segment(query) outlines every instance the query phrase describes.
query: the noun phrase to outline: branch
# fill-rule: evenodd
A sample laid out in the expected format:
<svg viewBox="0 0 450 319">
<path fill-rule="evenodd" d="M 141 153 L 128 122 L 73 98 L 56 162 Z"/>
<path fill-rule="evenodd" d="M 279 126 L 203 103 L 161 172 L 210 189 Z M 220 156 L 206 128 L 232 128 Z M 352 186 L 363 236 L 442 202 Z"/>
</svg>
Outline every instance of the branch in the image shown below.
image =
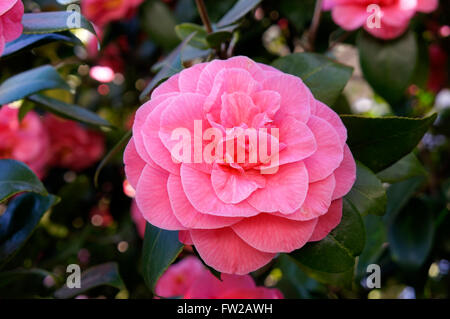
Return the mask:
<svg viewBox="0 0 450 319">
<path fill-rule="evenodd" d="M 322 12 L 322 8 L 323 0 L 316 0 L 316 3 L 313 17 L 311 25 L 309 32 L 309 49 L 310 51 L 314 51 L 315 47 L 315 43 L 316 37 L 320 22 Z"/>
<path fill-rule="evenodd" d="M 203 0 L 196 0 L 197 9 L 198 9 L 201 19 L 206 29 L 207 33 L 211 33 L 213 32 L 211 24 L 205 5 Z"/>
</svg>

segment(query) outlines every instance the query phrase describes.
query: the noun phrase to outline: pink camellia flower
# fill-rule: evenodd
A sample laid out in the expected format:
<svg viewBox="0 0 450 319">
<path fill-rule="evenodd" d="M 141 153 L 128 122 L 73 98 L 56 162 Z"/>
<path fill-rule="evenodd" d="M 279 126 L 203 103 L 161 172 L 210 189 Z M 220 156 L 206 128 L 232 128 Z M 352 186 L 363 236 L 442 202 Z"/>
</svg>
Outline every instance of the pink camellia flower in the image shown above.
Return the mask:
<svg viewBox="0 0 450 319">
<path fill-rule="evenodd" d="M 323 6 L 324 10 L 332 10 L 332 17 L 335 23 L 346 30 L 354 30 L 364 26 L 364 29 L 374 36 L 383 39 L 392 39 L 397 37 L 404 33 L 408 27 L 410 20 L 416 12 L 423 12 L 428 13 L 434 11 L 438 5 L 438 0 L 325 0 Z"/>
<path fill-rule="evenodd" d="M 242 276 L 223 274 L 221 276 L 222 281 L 212 275 L 202 264 L 197 258 L 190 256 L 169 267 L 167 271 L 161 276 L 157 283 L 155 292 L 159 296 L 167 298 L 176 297 L 181 297 L 184 299 L 282 299 L 283 295 L 278 289 L 261 287 L 256 286 L 251 276 L 247 275 Z"/>
<path fill-rule="evenodd" d="M 89 20 L 93 22 L 100 27 L 112 21 L 129 18 L 134 15 L 136 9 L 144 0 L 82 0 L 81 4 L 82 12 Z"/>
<path fill-rule="evenodd" d="M 137 110 L 133 127 L 133 135 L 124 153 L 125 171 L 129 182 L 136 190 L 136 204 L 146 220 L 157 227 L 169 230 L 179 230 L 179 240 L 186 244 L 193 244 L 206 264 L 222 272 L 232 274 L 246 274 L 267 264 L 279 253 L 299 249 L 309 241 L 319 241 L 340 223 L 342 212 L 342 198 L 351 188 L 355 180 L 356 168 L 351 152 L 346 144 L 347 132 L 338 115 L 324 104 L 316 100 L 301 79 L 241 56 L 194 65 L 173 76 L 154 90 L 149 101 Z"/>
<path fill-rule="evenodd" d="M 91 130 L 85 128 L 78 123 L 73 121 L 63 119 L 51 114 L 45 114 L 44 123 L 50 135 L 50 165 L 66 168 L 76 171 L 80 171 L 92 165 L 100 159 L 104 152 L 104 140 L 102 135 L 98 132 Z"/>
<path fill-rule="evenodd" d="M 42 124 L 38 114 L 33 111 L 29 111 L 20 123 L 18 117 L 18 109 L 5 105 L 0 108 L 0 158 L 3 159 L 9 158 L 24 162 L 33 170 L 38 177 L 42 178 L 45 173 L 45 167 L 48 161 L 49 143 L 47 132 Z"/>
<path fill-rule="evenodd" d="M 24 13 L 24 8 L 23 4 L 21 0 L 2 0 L 0 3 L 0 57 L 4 49 L 6 43 L 14 40 L 22 34 L 23 28 L 21 21 Z"/>
</svg>

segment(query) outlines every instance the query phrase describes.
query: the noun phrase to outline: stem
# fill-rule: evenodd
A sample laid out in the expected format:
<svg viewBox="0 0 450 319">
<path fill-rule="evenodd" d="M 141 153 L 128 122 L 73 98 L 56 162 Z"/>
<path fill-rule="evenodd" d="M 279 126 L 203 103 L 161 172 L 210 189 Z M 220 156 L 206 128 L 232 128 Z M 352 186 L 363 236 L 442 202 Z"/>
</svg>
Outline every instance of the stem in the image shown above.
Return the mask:
<svg viewBox="0 0 450 319">
<path fill-rule="evenodd" d="M 337 44 L 341 43 L 349 37 L 352 33 L 350 32 L 345 32 L 345 33 L 340 36 L 340 37 L 330 44 L 328 51 L 331 51 Z"/>
<path fill-rule="evenodd" d="M 203 0 L 195 0 L 201 19 L 206 29 L 207 33 L 211 33 L 213 32 L 210 20 Z"/>
<path fill-rule="evenodd" d="M 314 51 L 315 47 L 315 42 L 318 29 L 320 22 L 322 11 L 322 6 L 323 0 L 317 0 L 316 3 L 313 17 L 311 25 L 309 32 L 309 47 L 310 51 Z"/>
</svg>

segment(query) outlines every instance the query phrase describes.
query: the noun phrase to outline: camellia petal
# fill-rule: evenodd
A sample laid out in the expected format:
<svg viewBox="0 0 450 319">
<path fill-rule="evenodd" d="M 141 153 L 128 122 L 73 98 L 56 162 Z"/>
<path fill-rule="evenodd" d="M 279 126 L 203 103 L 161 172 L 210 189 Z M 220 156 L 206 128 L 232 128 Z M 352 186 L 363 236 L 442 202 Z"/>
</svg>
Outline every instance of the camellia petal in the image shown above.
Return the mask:
<svg viewBox="0 0 450 319">
<path fill-rule="evenodd" d="M 131 138 L 125 149 L 124 154 L 124 161 L 125 167 L 124 167 L 127 178 L 132 187 L 136 189 L 138 181 L 146 164 L 141 158 L 137 152 L 135 146 L 133 138 Z"/>
<path fill-rule="evenodd" d="M 182 163 L 181 168 L 181 177 L 183 189 L 190 203 L 199 211 L 205 214 L 227 217 L 247 217 L 257 215 L 259 211 L 247 203 L 243 202 L 236 204 L 227 204 L 221 201 L 217 196 L 211 184 L 210 175 L 190 167 Z"/>
<path fill-rule="evenodd" d="M 274 75 L 264 80 L 263 85 L 263 90 L 271 90 L 280 94 L 281 100 L 280 105 L 281 105 L 280 109 L 275 116 L 281 119 L 289 115 L 302 122 L 306 123 L 310 115 L 310 104 L 312 101 L 312 95 L 309 90 L 300 78 L 288 74 L 276 73 Z"/>
<path fill-rule="evenodd" d="M 313 182 L 324 179 L 331 174 L 339 166 L 343 159 L 343 146 L 339 142 L 339 137 L 335 129 L 326 121 L 313 115 L 308 122 L 308 125 L 315 137 L 317 144 L 317 151 L 311 156 L 304 160 L 308 172 L 309 182 Z"/>
<path fill-rule="evenodd" d="M 277 173 L 264 175 L 266 176 L 266 187 L 257 190 L 246 200 L 259 211 L 264 212 L 275 212 L 279 211 L 286 214 L 292 213 L 296 210 L 300 208 L 304 201 L 308 190 L 308 173 L 302 161 L 290 164 L 282 165 Z"/>
<path fill-rule="evenodd" d="M 331 124 L 338 134 L 340 138 L 340 139 L 343 146 L 346 142 L 347 138 L 347 131 L 343 123 L 338 114 L 331 109 L 320 101 L 316 101 L 315 105 L 315 109 L 313 113 L 312 114 L 325 120 L 329 123 Z"/>
<path fill-rule="evenodd" d="M 153 162 L 146 149 L 144 143 L 144 139 L 142 135 L 142 129 L 148 117 L 157 106 L 162 103 L 170 103 L 172 97 L 178 95 L 173 93 L 172 94 L 161 96 L 158 98 L 153 98 L 149 101 L 142 105 L 136 112 L 133 125 L 133 136 L 136 149 L 139 155 L 144 161 L 149 162 Z M 147 130 L 151 130 L 151 128 L 146 128 Z"/>
<path fill-rule="evenodd" d="M 230 227 L 214 230 L 191 230 L 191 234 L 192 240 L 198 252 L 203 260 L 212 267 L 221 272 L 240 275 L 246 274 L 260 268 L 268 263 L 274 258 L 276 254 L 263 252 L 251 247 L 235 234 Z"/>
<path fill-rule="evenodd" d="M 326 237 L 340 222 L 342 217 L 342 208 L 343 200 L 339 199 L 332 202 L 328 211 L 328 213 L 318 218 L 318 221 L 313 233 L 309 241 L 319 241 Z"/>
<path fill-rule="evenodd" d="M 286 214 L 276 213 L 277 217 L 278 216 L 284 217 L 292 220 L 303 221 L 310 220 L 321 216 L 326 214 L 332 201 L 332 195 L 336 184 L 334 175 L 333 174 L 323 180 L 322 180 L 309 184 L 308 191 L 305 201 L 300 209 L 291 214 L 285 215 Z"/>
<path fill-rule="evenodd" d="M 211 229 L 227 227 L 241 220 L 241 218 L 214 216 L 201 213 L 193 207 L 187 198 L 183 190 L 180 177 L 175 175 L 169 175 L 167 186 L 171 206 L 176 217 L 186 228 L 195 229 Z"/>
<path fill-rule="evenodd" d="M 224 166 L 218 165 L 216 164 L 211 174 L 211 182 L 217 196 L 225 203 L 236 204 L 247 198 L 256 190 L 265 186 L 266 182 L 265 178 L 256 170 L 251 170 L 242 172 L 238 170 Z"/>
<path fill-rule="evenodd" d="M 269 214 L 260 214 L 250 218 L 246 218 L 232 226 L 235 233 L 249 245 L 261 251 L 274 253 L 281 252 L 289 252 L 301 248 L 310 238 L 316 226 L 317 219 L 313 219 L 308 221 L 295 221 Z"/>
<path fill-rule="evenodd" d="M 344 147 L 344 157 L 342 162 L 340 166 L 334 171 L 334 175 L 336 180 L 336 186 L 333 195 L 333 200 L 345 196 L 349 192 L 353 185 L 356 179 L 356 164 L 349 148 L 346 144 Z"/>
<path fill-rule="evenodd" d="M 366 6 L 356 5 L 348 4 L 350 5 L 341 5 L 337 6 L 332 9 L 332 16 L 334 21 L 340 26 L 344 29 L 349 31 L 357 29 L 363 26 L 366 22 L 370 14 L 366 9 Z"/>
<path fill-rule="evenodd" d="M 157 227 L 169 230 L 181 230 L 185 229 L 175 216 L 172 211 L 167 190 L 167 182 L 169 174 L 153 168 L 147 164 L 143 170 L 137 186 L 135 199 L 138 207 L 146 220 Z"/>
<path fill-rule="evenodd" d="M 187 69 L 180 73 L 180 75 L 178 79 L 178 87 L 181 93 L 196 93 L 198 80 L 203 70 L 208 64 L 206 63 L 199 63 Z"/>
</svg>

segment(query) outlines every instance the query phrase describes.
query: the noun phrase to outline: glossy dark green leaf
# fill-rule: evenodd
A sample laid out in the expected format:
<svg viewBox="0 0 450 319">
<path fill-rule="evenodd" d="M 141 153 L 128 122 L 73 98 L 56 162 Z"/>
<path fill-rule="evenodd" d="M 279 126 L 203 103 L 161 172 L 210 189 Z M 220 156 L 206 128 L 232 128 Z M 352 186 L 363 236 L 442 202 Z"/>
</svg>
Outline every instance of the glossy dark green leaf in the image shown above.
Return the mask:
<svg viewBox="0 0 450 319">
<path fill-rule="evenodd" d="M 390 246 L 390 250 L 393 260 L 402 267 L 409 270 L 415 270 L 421 267 L 425 261 L 430 251 L 434 236 L 434 218 L 432 212 L 427 207 L 424 202 L 418 199 L 414 199 L 406 205 L 394 219 L 389 228 L 388 237 Z"/>
<path fill-rule="evenodd" d="M 297 261 L 298 266 L 306 275 L 320 283 L 335 287 L 345 288 L 343 289 L 351 290 L 352 288 L 354 278 L 355 268 L 354 266 L 343 272 L 336 273 L 324 272 L 313 269 L 308 267 Z"/>
<path fill-rule="evenodd" d="M 182 40 L 188 37 L 193 33 L 196 35 L 190 40 L 189 45 L 190 45 L 199 49 L 205 50 L 209 48 L 206 39 L 207 33 L 203 26 L 191 23 L 182 23 L 184 24 L 177 25 L 175 29 L 177 36 Z"/>
<path fill-rule="evenodd" d="M 345 197 L 362 216 L 369 214 L 380 215 L 385 215 L 387 198 L 385 190 L 381 182 L 373 172 L 362 164 L 357 161 L 357 178 L 350 192 Z"/>
<path fill-rule="evenodd" d="M 143 254 L 143 276 L 146 284 L 153 293 L 157 281 L 164 272 L 175 260 L 182 250 L 184 245 L 178 241 L 178 231 L 169 231 L 158 228 L 147 223 L 144 239 Z"/>
<path fill-rule="evenodd" d="M 348 271 L 355 266 L 355 257 L 361 253 L 364 247 L 365 241 L 365 232 L 363 222 L 359 213 L 352 207 L 350 203 L 344 200 L 343 207 L 343 215 L 340 224 L 322 240 L 318 242 L 309 243 L 300 249 L 293 252 L 289 255 L 294 258 L 303 265 L 313 270 L 329 273 L 342 273 Z"/>
<path fill-rule="evenodd" d="M 224 27 L 233 24 L 237 22 L 242 18 L 249 12 L 255 8 L 261 1 L 262 0 L 238 0 L 234 6 L 221 18 L 217 24 L 217 27 Z"/>
<path fill-rule="evenodd" d="M 389 183 L 394 183 L 402 181 L 410 178 L 415 176 L 426 175 L 426 171 L 425 169 L 419 160 L 414 154 L 415 153 L 410 153 L 391 166 L 378 173 L 377 176 L 381 181 Z"/>
<path fill-rule="evenodd" d="M 11 77 L 4 81 L 0 86 L 0 105 L 2 105 L 18 100 L 30 95 L 44 90 L 57 88 L 61 89 L 70 90 L 70 88 L 53 67 L 49 65 L 45 65 L 40 67 L 29 70 Z"/>
<path fill-rule="evenodd" d="M 338 63 L 322 55 L 314 53 L 295 53 L 275 60 L 272 65 L 278 69 L 284 72 L 300 77 L 312 92 L 315 98 L 331 106 L 337 99 L 346 85 L 352 74 L 353 70 L 351 67 Z"/>
<path fill-rule="evenodd" d="M 76 296 L 93 288 L 100 286 L 106 285 L 120 289 L 125 289 L 125 285 L 122 280 L 121 276 L 120 276 L 117 263 L 113 262 L 103 264 L 92 267 L 81 273 L 81 278 L 80 280 L 81 284 L 81 288 L 69 288 L 65 285 L 61 288 L 57 290 L 54 294 L 56 298 L 63 299 L 71 298 Z"/>
<path fill-rule="evenodd" d="M 47 211 L 57 202 L 58 198 L 52 195 L 44 196 L 33 193 L 27 193 L 19 196 L 9 203 L 4 214 L 0 216 L 0 265 L 4 264 L 13 256 L 15 252 L 23 246 L 32 233 L 46 211 Z"/>
<path fill-rule="evenodd" d="M 187 45 L 182 49 L 180 58 L 183 63 L 194 60 L 195 59 L 206 59 L 213 54 L 213 50 L 211 49 L 204 50 L 193 47 L 189 45 Z"/>
<path fill-rule="evenodd" d="M 347 142 L 355 158 L 357 159 L 376 173 L 390 166 L 408 154 L 413 150 L 436 119 L 436 113 L 428 117 L 422 118 L 390 117 L 374 118 L 352 115 L 342 115 L 341 118 L 347 129 L 348 134 L 348 138 Z"/>
<path fill-rule="evenodd" d="M 281 254 L 277 259 L 275 267 L 281 271 L 281 278 L 277 283 L 276 287 L 282 291 L 285 298 L 300 299 L 310 299 L 314 297 L 314 294 L 326 294 L 326 288 L 314 279 L 308 276 L 305 272 L 301 270 L 298 262 L 287 254 Z"/>
<path fill-rule="evenodd" d="M 47 34 L 23 34 L 18 38 L 6 44 L 2 56 L 6 56 L 23 50 L 28 49 L 52 42 L 61 41 L 61 42 L 77 44 L 83 43 L 71 33 L 49 33 Z"/>
<path fill-rule="evenodd" d="M 359 279 L 367 275 L 367 266 L 371 264 L 377 263 L 382 254 L 385 250 L 387 246 L 387 234 L 385 225 L 383 221 L 382 217 L 373 215 L 368 215 L 363 217 L 365 227 L 366 235 L 366 243 L 364 249 L 358 259 L 357 270 L 357 278 Z"/>
<path fill-rule="evenodd" d="M 166 79 L 175 74 L 179 72 L 183 69 L 181 58 L 181 53 L 183 49 L 190 41 L 194 37 L 196 33 L 194 32 L 189 36 L 184 39 L 171 53 L 168 57 L 163 60 L 163 62 L 159 63 L 159 71 L 141 93 L 140 98 L 141 100 L 145 100 L 148 95 L 155 87 Z"/>
<path fill-rule="evenodd" d="M 216 48 L 220 47 L 221 44 L 231 40 L 232 36 L 233 36 L 232 32 L 226 31 L 219 31 L 208 34 L 206 37 L 206 40 L 210 48 Z"/>
<path fill-rule="evenodd" d="M 84 16 L 77 12 L 71 11 L 56 11 L 53 12 L 27 13 L 23 15 L 22 22 L 24 27 L 23 32 L 25 34 L 38 34 L 58 32 L 81 28 L 89 31 L 94 34 L 96 34 L 92 25 Z"/>
<path fill-rule="evenodd" d="M 338 114 L 352 114 L 350 103 L 347 97 L 343 94 L 341 94 L 337 99 L 335 103 L 331 106 L 334 111 Z"/>
<path fill-rule="evenodd" d="M 65 103 L 65 102 L 51 98 L 47 96 L 41 94 L 37 94 L 28 97 L 28 99 L 42 106 L 46 110 L 57 115 L 62 117 L 95 126 L 104 127 L 111 127 L 112 125 L 106 120 L 102 118 L 95 113 L 77 105 Z"/>
<path fill-rule="evenodd" d="M 402 99 L 413 75 L 416 66 L 418 49 L 415 33 L 409 32 L 400 38 L 390 41 L 386 41 L 375 38 L 366 32 L 360 32 L 357 41 L 360 57 L 360 62 L 364 77 L 378 94 L 387 100 L 395 108 L 395 103 Z"/>
<path fill-rule="evenodd" d="M 179 40 L 175 32 L 176 22 L 175 18 L 169 7 L 161 1 L 157 0 L 151 0 L 144 3 L 141 11 L 143 14 L 141 20 L 143 28 L 149 35 L 153 41 L 166 50 L 170 50 L 177 46 Z"/>
<path fill-rule="evenodd" d="M 28 166 L 21 162 L 10 159 L 0 159 L 0 202 L 20 192 L 33 192 L 46 196 L 47 192 L 43 184 Z"/>
<path fill-rule="evenodd" d="M 398 213 L 406 204 L 413 195 L 421 185 L 425 182 L 426 178 L 425 176 L 417 176 L 406 180 L 392 184 L 387 190 L 387 203 L 386 214 L 383 218 L 388 226 L 394 220 Z"/>
</svg>

